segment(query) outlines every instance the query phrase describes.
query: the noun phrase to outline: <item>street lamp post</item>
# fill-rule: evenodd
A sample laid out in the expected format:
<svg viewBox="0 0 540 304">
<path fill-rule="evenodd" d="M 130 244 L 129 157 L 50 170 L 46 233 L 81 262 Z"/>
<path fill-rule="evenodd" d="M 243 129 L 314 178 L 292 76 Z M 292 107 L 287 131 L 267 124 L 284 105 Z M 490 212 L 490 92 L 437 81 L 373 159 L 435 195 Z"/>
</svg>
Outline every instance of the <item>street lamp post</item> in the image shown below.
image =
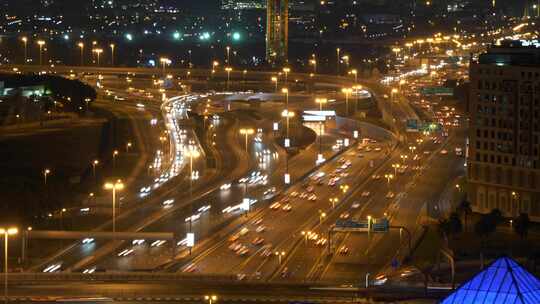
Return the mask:
<svg viewBox="0 0 540 304">
<path fill-rule="evenodd" d="M 275 254 L 278 258 L 278 262 L 280 266 L 282 262 L 282 258 L 285 254 L 285 252 L 283 251 L 280 252 L 276 251 Z"/>
<path fill-rule="evenodd" d="M 320 223 L 321 225 L 323 221 L 326 216 L 326 213 L 321 211 L 320 209 L 319 211 L 319 215 Z"/>
<path fill-rule="evenodd" d="M 42 54 L 43 46 L 45 45 L 45 41 L 43 40 L 38 40 L 37 43 L 39 47 L 39 63 L 41 67 L 42 64 Z"/>
<path fill-rule="evenodd" d="M 95 54 L 96 52 L 97 60 L 96 62 L 98 67 L 100 66 L 100 56 L 102 52 L 103 54 L 103 49 L 99 48 L 97 48 L 92 50 Z"/>
<path fill-rule="evenodd" d="M 171 60 L 167 58 L 163 57 L 160 58 L 160 62 L 162 65 L 162 72 L 164 76 L 165 74 L 165 70 L 166 66 L 170 64 L 171 62 Z"/>
<path fill-rule="evenodd" d="M 392 163 L 392 168 L 394 168 L 394 175 L 397 176 L 397 169 L 401 168 L 400 167 L 400 164 L 396 163 L 394 163 L 393 165 Z"/>
<path fill-rule="evenodd" d="M 8 240 L 9 236 L 15 235 L 19 232 L 17 228 L 0 228 L 0 234 L 3 234 L 4 238 L 4 303 L 8 303 L 8 274 L 9 270 L 8 265 Z"/>
<path fill-rule="evenodd" d="M 118 180 L 114 183 L 110 183 L 110 182 L 105 184 L 104 187 L 107 190 L 112 190 L 112 229 L 113 235 L 115 234 L 116 230 L 115 220 L 116 214 L 116 193 L 117 189 L 119 191 L 124 189 L 124 185 L 121 180 Z"/>
<path fill-rule="evenodd" d="M 341 52 L 340 48 L 337 48 L 336 51 L 337 55 L 336 60 L 337 72 L 338 77 L 340 73 L 340 50 Z"/>
<path fill-rule="evenodd" d="M 229 90 L 230 86 L 230 74 L 232 70 L 232 68 L 230 67 L 226 67 L 225 70 L 227 73 L 227 90 Z"/>
<path fill-rule="evenodd" d="M 336 197 L 332 198 L 329 199 L 329 200 L 332 205 L 332 209 L 336 208 L 335 207 L 335 205 L 338 201 L 338 198 Z"/>
<path fill-rule="evenodd" d="M 314 65 L 313 66 L 314 75 L 315 74 L 317 74 L 317 60 L 315 59 L 311 59 L 310 62 L 310 64 Z"/>
<path fill-rule="evenodd" d="M 27 48 L 28 38 L 26 37 L 22 37 L 21 39 L 24 45 L 24 64 L 26 65 L 28 61 L 27 54 Z"/>
<path fill-rule="evenodd" d="M 117 168 L 116 167 L 116 157 L 117 157 L 119 153 L 118 150 L 114 150 L 112 155 L 113 157 L 113 169 Z"/>
<path fill-rule="evenodd" d="M 93 161 L 92 164 L 93 176 L 95 180 L 96 178 L 96 167 L 99 163 L 99 159 L 98 161 L 97 159 Z"/>
<path fill-rule="evenodd" d="M 230 64 L 230 46 L 227 46 L 226 49 L 227 60 L 226 63 L 229 64 Z"/>
<path fill-rule="evenodd" d="M 132 143 L 131 142 L 127 142 L 126 145 L 126 153 L 129 153 L 129 149 L 132 147 Z"/>
<path fill-rule="evenodd" d="M 207 302 L 208 300 L 208 304 L 212 304 L 217 301 L 218 297 L 215 295 L 205 295 L 204 298 Z"/>
<path fill-rule="evenodd" d="M 271 76 L 271 81 L 275 83 L 275 91 L 277 94 L 278 88 L 278 78 L 274 76 L 272 78 Z"/>
<path fill-rule="evenodd" d="M 254 134 L 254 129 L 250 128 L 246 129 L 247 128 L 244 128 L 240 129 L 240 134 L 245 136 L 245 147 L 246 153 L 248 150 L 248 136 Z"/>
<path fill-rule="evenodd" d="M 286 143 L 285 147 L 287 148 L 290 146 L 289 129 L 289 122 L 290 118 L 294 117 L 296 113 L 288 111 L 288 109 L 285 109 L 282 113 L 282 117 L 286 117 L 286 140 L 285 138 Z M 286 162 L 285 179 L 285 183 L 288 184 L 290 183 L 289 167 L 288 162 L 289 160 L 288 153 L 286 153 Z"/>
<path fill-rule="evenodd" d="M 343 88 L 342 91 L 345 95 L 346 101 L 346 115 L 348 118 L 349 114 L 349 108 L 348 104 L 349 100 L 349 96 L 352 92 L 352 89 L 350 88 Z"/>
<path fill-rule="evenodd" d="M 321 159 L 322 161 L 322 143 L 323 127 L 323 123 L 321 120 L 319 123 L 319 154 L 318 159 Z M 322 112 L 323 108 L 323 105 L 327 103 L 328 102 L 326 98 L 316 98 L 315 102 L 319 104 L 320 111 Z"/>
<path fill-rule="evenodd" d="M 112 44 L 110 44 L 111 52 L 111 66 L 114 66 L 114 58 L 115 44 L 110 43 Z"/>
<path fill-rule="evenodd" d="M 283 71 L 285 74 L 285 85 L 289 84 L 288 83 L 288 74 L 291 70 L 290 68 L 286 67 L 282 69 L 284 70 Z"/>
<path fill-rule="evenodd" d="M 51 172 L 51 170 L 47 168 L 43 170 L 44 182 L 45 186 L 47 183 L 47 178 L 48 176 Z"/>
<path fill-rule="evenodd" d="M 194 157 L 195 159 L 199 157 L 200 156 L 200 152 L 193 147 L 191 147 L 191 148 L 185 151 L 185 156 L 190 158 L 190 187 L 189 191 L 190 199 L 191 202 L 193 194 L 192 193 L 194 176 L 193 171 L 193 161 Z M 191 234 L 192 230 L 192 220 L 190 220 L 189 223 L 189 231 Z M 190 255 L 191 253 L 191 246 L 190 248 Z"/>
<path fill-rule="evenodd" d="M 80 65 L 83 66 L 84 64 L 84 43 L 79 41 L 78 46 L 80 49 Z"/>
<path fill-rule="evenodd" d="M 394 175 L 390 174 L 385 174 L 384 176 L 387 180 L 387 185 L 389 189 L 390 187 L 390 181 L 393 179 Z"/>
</svg>

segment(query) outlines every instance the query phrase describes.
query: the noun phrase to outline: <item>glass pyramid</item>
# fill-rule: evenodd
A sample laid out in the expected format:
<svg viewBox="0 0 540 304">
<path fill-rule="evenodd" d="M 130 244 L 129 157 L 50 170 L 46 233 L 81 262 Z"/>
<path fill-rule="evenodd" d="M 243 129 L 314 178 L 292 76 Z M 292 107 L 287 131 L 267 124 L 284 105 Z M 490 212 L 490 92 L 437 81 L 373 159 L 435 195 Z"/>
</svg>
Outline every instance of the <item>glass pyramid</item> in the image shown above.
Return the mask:
<svg viewBox="0 0 540 304">
<path fill-rule="evenodd" d="M 526 304 L 540 304 L 540 280 L 509 257 L 501 257 L 460 287 L 441 302 L 441 304 L 503 304 L 507 303 Z"/>
</svg>

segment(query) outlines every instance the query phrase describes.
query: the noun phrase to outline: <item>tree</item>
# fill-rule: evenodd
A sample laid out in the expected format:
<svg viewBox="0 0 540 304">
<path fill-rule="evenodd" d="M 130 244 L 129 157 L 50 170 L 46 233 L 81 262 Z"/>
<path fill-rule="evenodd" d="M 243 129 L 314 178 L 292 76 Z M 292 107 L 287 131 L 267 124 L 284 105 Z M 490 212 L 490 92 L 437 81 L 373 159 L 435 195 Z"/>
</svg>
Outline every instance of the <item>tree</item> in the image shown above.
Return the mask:
<svg viewBox="0 0 540 304">
<path fill-rule="evenodd" d="M 463 215 L 464 221 L 464 230 L 467 231 L 467 227 L 468 227 L 467 223 L 468 215 L 470 215 L 472 212 L 471 204 L 465 197 L 460 203 L 457 209 L 458 212 L 462 215 Z"/>
<path fill-rule="evenodd" d="M 530 220 L 527 213 L 521 213 L 514 221 L 513 228 L 516 234 L 518 234 L 523 241 L 527 236 L 529 231 L 530 225 Z"/>
</svg>

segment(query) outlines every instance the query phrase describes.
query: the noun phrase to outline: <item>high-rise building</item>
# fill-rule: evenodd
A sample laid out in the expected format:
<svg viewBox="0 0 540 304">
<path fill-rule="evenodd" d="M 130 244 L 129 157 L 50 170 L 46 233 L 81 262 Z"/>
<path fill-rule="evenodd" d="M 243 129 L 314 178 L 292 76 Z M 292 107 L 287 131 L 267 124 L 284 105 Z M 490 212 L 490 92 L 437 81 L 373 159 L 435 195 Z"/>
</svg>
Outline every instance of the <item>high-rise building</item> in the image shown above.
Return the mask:
<svg viewBox="0 0 540 304">
<path fill-rule="evenodd" d="M 280 64 L 287 62 L 288 50 L 288 0 L 267 0 L 267 18 L 266 41 L 266 60 L 273 65 Z"/>
<path fill-rule="evenodd" d="M 540 221 L 540 47 L 532 45 L 525 46 L 519 41 L 504 42 L 499 46 L 493 46 L 470 65 L 470 116 L 468 166 L 468 196 L 474 211 L 485 213 L 497 208 L 506 216 L 514 217 L 521 213 L 528 213 L 532 220 Z"/>
</svg>

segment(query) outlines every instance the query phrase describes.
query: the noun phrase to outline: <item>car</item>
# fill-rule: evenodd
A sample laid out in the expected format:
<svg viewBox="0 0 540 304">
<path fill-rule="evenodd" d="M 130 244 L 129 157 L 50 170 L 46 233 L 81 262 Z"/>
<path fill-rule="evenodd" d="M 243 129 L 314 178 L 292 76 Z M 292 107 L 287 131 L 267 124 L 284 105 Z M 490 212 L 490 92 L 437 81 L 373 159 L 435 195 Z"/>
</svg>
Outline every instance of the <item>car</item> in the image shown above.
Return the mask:
<svg viewBox="0 0 540 304">
<path fill-rule="evenodd" d="M 237 253 L 237 255 L 243 256 L 248 254 L 249 252 L 249 248 L 248 248 L 244 246 L 245 247 L 243 247 L 235 253 Z"/>
<path fill-rule="evenodd" d="M 339 254 L 345 255 L 349 253 L 349 248 L 345 246 L 342 246 L 338 251 Z"/>
<path fill-rule="evenodd" d="M 246 276 L 246 274 L 240 273 L 238 274 L 237 275 L 237 280 L 240 281 L 244 280 Z"/>
<path fill-rule="evenodd" d="M 273 203 L 270 207 L 270 209 L 274 210 L 278 210 L 281 206 L 281 203 L 277 202 Z"/>
<path fill-rule="evenodd" d="M 372 174 L 372 179 L 377 180 L 381 178 L 381 176 L 379 175 L 374 174 L 373 176 Z"/>
<path fill-rule="evenodd" d="M 262 223 L 263 219 L 262 217 L 260 218 L 256 219 L 258 220 L 253 221 L 253 224 L 256 225 L 260 225 Z"/>
<path fill-rule="evenodd" d="M 423 153 L 426 155 L 428 155 L 432 152 L 430 151 L 425 151 Z"/>
<path fill-rule="evenodd" d="M 365 152 L 371 152 L 372 149 L 370 147 L 366 147 L 365 150 Z"/>
<path fill-rule="evenodd" d="M 373 150 L 376 152 L 380 152 L 382 149 L 379 147 L 377 147 Z"/>
<path fill-rule="evenodd" d="M 356 209 L 360 207 L 360 203 L 356 202 L 352 204 L 351 208 Z"/>
<path fill-rule="evenodd" d="M 306 190 L 308 190 L 306 191 L 310 193 L 314 191 L 314 187 L 313 186 L 309 186 Z"/>
<path fill-rule="evenodd" d="M 304 192 L 303 192 L 299 195 L 300 196 L 298 197 L 303 199 L 308 197 L 308 193 Z"/>
<path fill-rule="evenodd" d="M 261 252 L 261 256 L 264 257 L 270 257 L 268 256 L 272 255 L 273 252 L 272 252 L 271 248 L 267 248 L 265 249 Z"/>
<path fill-rule="evenodd" d="M 266 230 L 266 226 L 262 225 L 261 225 L 257 227 L 256 230 L 257 233 L 261 233 L 265 231 Z"/>
<path fill-rule="evenodd" d="M 395 196 L 395 194 L 394 193 L 390 191 L 390 192 L 387 193 L 385 197 L 388 198 L 394 198 Z"/>
<path fill-rule="evenodd" d="M 323 246 L 327 243 L 327 239 L 325 238 L 322 238 L 318 239 L 315 243 L 316 246 Z"/>
<path fill-rule="evenodd" d="M 298 192 L 294 191 L 290 193 L 290 196 L 293 197 L 293 198 L 298 196 L 299 195 Z"/>
<path fill-rule="evenodd" d="M 186 272 L 190 273 L 195 272 L 197 268 L 195 264 L 191 263 L 193 264 L 190 264 L 183 269 L 183 272 Z"/>
<path fill-rule="evenodd" d="M 292 206 L 289 204 L 287 204 L 283 206 L 282 209 L 284 211 L 290 211 L 292 210 Z"/>
<path fill-rule="evenodd" d="M 235 242 L 231 243 L 228 247 L 228 249 L 235 251 L 236 249 L 236 245 L 237 247 L 238 243 Z"/>
<path fill-rule="evenodd" d="M 370 196 L 370 192 L 368 191 L 363 191 L 361 194 L 362 197 L 366 197 Z"/>
<path fill-rule="evenodd" d="M 264 238 L 260 237 L 255 237 L 257 238 L 253 239 L 252 244 L 255 245 L 262 245 L 260 244 L 264 243 Z"/>
<path fill-rule="evenodd" d="M 350 216 L 351 215 L 347 212 L 345 212 L 340 215 L 340 219 L 348 219 Z"/>
<path fill-rule="evenodd" d="M 246 235 L 249 231 L 249 229 L 245 227 L 241 229 L 239 233 L 240 236 L 242 236 Z"/>
<path fill-rule="evenodd" d="M 444 155 L 448 154 L 448 151 L 444 149 L 440 151 L 440 154 Z"/>
<path fill-rule="evenodd" d="M 364 155 L 360 153 L 358 154 L 357 155 L 358 158 L 363 158 L 364 156 Z"/>
<path fill-rule="evenodd" d="M 316 201 L 317 200 L 317 196 L 314 194 L 313 194 L 309 196 L 308 200 L 312 201 Z"/>
<path fill-rule="evenodd" d="M 236 242 L 239 238 L 240 236 L 237 234 L 235 234 L 231 236 L 230 235 L 229 240 L 231 242 Z"/>
</svg>

